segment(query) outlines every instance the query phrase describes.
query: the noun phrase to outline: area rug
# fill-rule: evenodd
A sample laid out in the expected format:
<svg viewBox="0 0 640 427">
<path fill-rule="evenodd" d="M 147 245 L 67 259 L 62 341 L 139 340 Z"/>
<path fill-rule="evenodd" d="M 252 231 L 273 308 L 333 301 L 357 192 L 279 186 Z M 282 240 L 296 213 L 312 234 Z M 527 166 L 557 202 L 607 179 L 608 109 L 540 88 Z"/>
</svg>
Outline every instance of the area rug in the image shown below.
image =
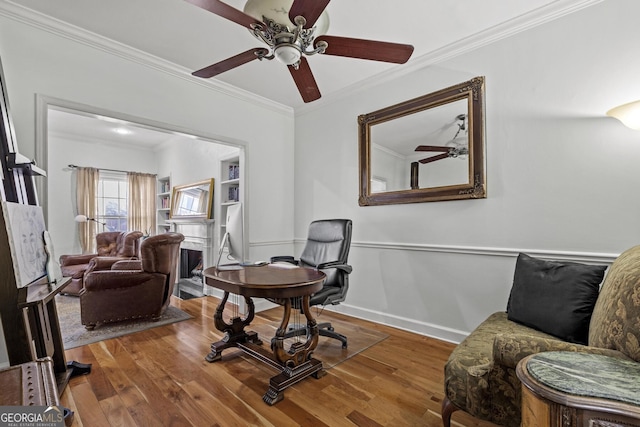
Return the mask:
<svg viewBox="0 0 640 427">
<path fill-rule="evenodd" d="M 65 350 L 141 331 L 189 319 L 193 317 L 180 309 L 170 305 L 162 316 L 160 320 L 156 321 L 144 320 L 138 320 L 102 325 L 98 325 L 95 330 L 91 331 L 87 330 L 81 323 L 80 316 L 80 301 L 78 297 L 59 295 L 55 297 L 63 343 Z"/>
<path fill-rule="evenodd" d="M 319 323 L 323 321 L 330 321 L 335 331 L 346 336 L 348 340 L 348 345 L 346 349 L 342 349 L 342 343 L 336 339 L 320 336 L 317 347 L 314 352 L 314 357 L 323 362 L 324 369 L 329 369 L 345 361 L 367 349 L 388 338 L 387 334 L 375 330 L 364 328 L 342 320 L 332 318 L 330 319 L 317 319 Z M 263 340 L 265 346 L 269 346 L 269 341 L 275 334 L 280 322 L 274 322 L 269 312 L 265 317 L 272 321 L 268 323 L 253 323 L 247 328 L 258 333 L 259 338 Z M 285 349 L 288 349 L 290 344 L 296 339 L 294 338 L 285 340 Z M 258 313 L 255 318 L 260 318 L 263 313 Z M 303 342 L 307 337 L 301 337 Z M 281 316 L 280 311 L 277 316 Z"/>
</svg>

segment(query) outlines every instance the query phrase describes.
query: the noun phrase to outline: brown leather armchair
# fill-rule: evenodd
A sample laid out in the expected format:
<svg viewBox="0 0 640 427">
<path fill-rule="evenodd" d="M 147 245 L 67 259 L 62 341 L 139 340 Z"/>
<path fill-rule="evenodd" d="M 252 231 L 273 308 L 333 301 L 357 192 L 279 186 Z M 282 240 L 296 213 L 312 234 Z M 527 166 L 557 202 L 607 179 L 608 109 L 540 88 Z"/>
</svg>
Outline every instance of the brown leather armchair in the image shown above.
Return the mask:
<svg viewBox="0 0 640 427">
<path fill-rule="evenodd" d="M 185 239 L 181 233 L 166 233 L 147 238 L 140 244 L 140 261 L 120 261 L 113 264 L 110 270 L 95 270 L 87 272 L 84 278 L 84 287 L 80 293 L 81 323 L 89 330 L 94 329 L 96 325 L 133 319 L 148 318 L 158 320 L 169 305 L 175 281 L 175 273 L 179 256 L 180 243 Z M 137 267 L 135 270 L 122 270 L 123 266 L 127 268 Z M 96 264 L 101 263 L 101 256 L 95 259 Z"/>
<path fill-rule="evenodd" d="M 116 231 L 99 233 L 96 237 L 97 249 L 97 253 L 90 254 L 70 255 L 62 255 L 59 260 L 63 276 L 72 277 L 71 283 L 61 292 L 68 295 L 78 296 L 83 286 L 83 278 L 89 267 L 91 260 L 98 256 L 116 258 L 113 262 L 122 259 L 138 259 L 139 249 L 139 240 L 143 235 L 141 231 L 122 232 Z"/>
</svg>

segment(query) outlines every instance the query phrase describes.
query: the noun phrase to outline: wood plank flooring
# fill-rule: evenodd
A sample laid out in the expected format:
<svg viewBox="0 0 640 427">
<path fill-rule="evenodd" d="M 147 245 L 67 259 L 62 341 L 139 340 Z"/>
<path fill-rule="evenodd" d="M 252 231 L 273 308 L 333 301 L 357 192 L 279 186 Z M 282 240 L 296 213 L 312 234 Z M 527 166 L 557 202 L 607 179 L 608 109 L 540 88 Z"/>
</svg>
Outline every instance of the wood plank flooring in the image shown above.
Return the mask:
<svg viewBox="0 0 640 427">
<path fill-rule="evenodd" d="M 71 379 L 61 398 L 61 403 L 75 412 L 73 427 L 208 426 L 336 426 L 442 426 L 440 407 L 443 396 L 443 366 L 454 345 L 419 335 L 326 311 L 322 313 L 319 320 L 348 319 L 355 325 L 381 331 L 389 335 L 387 339 L 328 370 L 326 375 L 319 379 L 309 378 L 287 389 L 283 400 L 271 407 L 261 400 L 275 371 L 235 349 L 226 350 L 221 361 L 209 363 L 204 360 L 211 343 L 220 339 L 221 335 L 213 325 L 212 317 L 219 300 L 213 297 L 203 297 L 184 301 L 173 297 L 172 304 L 191 314 L 193 319 L 65 351 L 67 359 L 92 364 L 92 374 Z M 479 421 L 458 410 L 452 417 L 452 426 L 488 427 L 494 424 Z M 254 324 L 262 321 L 257 316 Z"/>
</svg>

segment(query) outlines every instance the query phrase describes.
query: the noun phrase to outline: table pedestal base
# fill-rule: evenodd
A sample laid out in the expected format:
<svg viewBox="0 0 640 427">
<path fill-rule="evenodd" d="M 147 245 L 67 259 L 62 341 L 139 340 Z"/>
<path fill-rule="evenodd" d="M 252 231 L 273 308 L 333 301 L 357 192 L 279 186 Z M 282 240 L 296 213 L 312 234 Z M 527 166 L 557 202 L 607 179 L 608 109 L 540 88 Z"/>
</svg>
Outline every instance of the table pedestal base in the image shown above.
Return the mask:
<svg viewBox="0 0 640 427">
<path fill-rule="evenodd" d="M 262 343 L 256 332 L 243 330 L 254 319 L 255 309 L 252 298 L 244 297 L 249 311 L 246 318 L 234 317 L 230 324 L 223 321 L 222 314 L 229 295 L 227 291 L 217 308 L 214 317 L 214 322 L 217 329 L 225 333 L 225 337 L 221 340 L 211 344 L 211 351 L 204 359 L 210 363 L 220 360 L 222 356 L 222 351 L 228 348 L 235 347 L 281 372 L 270 379 L 269 387 L 262 400 L 269 405 L 273 405 L 283 399 L 285 389 L 310 376 L 318 379 L 326 374 L 321 361 L 311 357 L 317 343 L 318 337 L 317 325 L 310 313 L 307 295 L 303 299 L 303 310 L 308 320 L 307 327 L 312 331 L 307 338 L 306 342 L 299 342 L 293 343 L 288 351 L 284 350 L 284 337 L 291 310 L 291 303 L 289 299 L 283 300 L 284 308 L 283 320 L 271 344 L 271 352 L 262 347 Z"/>
</svg>

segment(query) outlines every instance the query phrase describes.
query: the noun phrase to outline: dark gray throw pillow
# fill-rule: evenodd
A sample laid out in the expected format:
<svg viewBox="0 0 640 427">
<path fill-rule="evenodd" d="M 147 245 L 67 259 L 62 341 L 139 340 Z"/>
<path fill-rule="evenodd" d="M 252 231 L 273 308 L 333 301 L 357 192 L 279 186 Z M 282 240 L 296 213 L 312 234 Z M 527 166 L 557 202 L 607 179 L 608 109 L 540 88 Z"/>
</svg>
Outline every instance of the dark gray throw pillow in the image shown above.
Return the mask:
<svg viewBox="0 0 640 427">
<path fill-rule="evenodd" d="M 594 306 L 599 293 L 599 286 L 602 281 L 607 266 L 590 265 L 571 262 L 561 262 L 541 260 L 521 253 L 517 259 L 513 283 L 507 307 L 508 319 L 573 343 L 587 344 L 589 324 Z"/>
</svg>

